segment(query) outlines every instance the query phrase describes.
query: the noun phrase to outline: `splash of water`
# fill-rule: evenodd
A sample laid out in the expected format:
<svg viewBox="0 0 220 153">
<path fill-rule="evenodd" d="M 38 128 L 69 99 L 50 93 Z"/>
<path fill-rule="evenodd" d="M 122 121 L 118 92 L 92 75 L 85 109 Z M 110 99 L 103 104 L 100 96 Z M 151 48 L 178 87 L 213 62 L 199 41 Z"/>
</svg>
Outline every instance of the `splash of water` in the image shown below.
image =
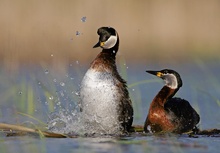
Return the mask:
<svg viewBox="0 0 220 153">
<path fill-rule="evenodd" d="M 57 87 L 56 93 L 53 97 L 49 96 L 49 100 L 53 100 L 55 103 L 54 107 L 55 111 L 49 115 L 48 124 L 48 130 L 52 132 L 67 134 L 88 135 L 107 135 L 111 134 L 116 135 L 121 134 L 119 122 L 116 118 L 117 117 L 116 113 L 107 107 L 108 115 L 106 115 L 106 109 L 100 109 L 105 113 L 98 111 L 93 111 L 93 108 L 97 107 L 101 108 L 102 106 L 97 105 L 93 105 L 94 103 L 91 97 L 86 100 L 90 106 L 88 108 L 92 111 L 88 111 L 80 112 L 81 104 L 76 102 L 76 99 L 80 97 L 80 93 L 74 90 L 69 93 L 69 84 L 68 80 L 61 81 L 54 78 L 52 83 L 56 83 L 58 88 Z M 106 101 L 106 99 L 109 99 L 107 95 L 102 98 L 102 99 L 98 98 L 96 99 L 98 103 L 101 101 Z M 67 74 L 66 78 L 70 79 L 72 74 Z M 74 63 L 76 65 L 80 65 L 79 60 Z M 110 98 L 114 99 L 117 98 L 115 94 Z M 68 66 L 73 67 L 73 63 Z M 110 90 L 109 92 L 112 92 L 112 88 L 108 89 Z M 48 105 L 48 101 L 44 104 Z M 78 85 L 78 87 L 81 88 L 81 85 Z M 94 94 L 98 94 L 95 91 Z M 75 97 L 73 98 L 67 98 L 69 97 Z M 110 102 L 111 104 L 111 100 L 107 100 Z M 113 83 L 110 81 L 111 85 Z M 108 93 L 106 90 L 104 92 Z M 103 117 L 102 114 L 105 114 Z M 114 110 L 115 106 L 113 109 Z"/>
<path fill-rule="evenodd" d="M 116 134 L 122 134 L 118 132 L 120 130 L 119 129 L 116 131 L 109 131 L 109 127 L 108 130 L 107 130 L 99 124 L 101 122 L 100 121 L 96 115 L 93 116 L 89 115 L 86 114 L 75 109 L 75 110 L 70 111 L 65 109 L 62 109 L 57 112 L 55 112 L 50 115 L 50 119 L 48 122 L 48 130 L 52 132 L 68 134 L 77 135 L 104 135 L 113 134 L 118 135 Z"/>
</svg>

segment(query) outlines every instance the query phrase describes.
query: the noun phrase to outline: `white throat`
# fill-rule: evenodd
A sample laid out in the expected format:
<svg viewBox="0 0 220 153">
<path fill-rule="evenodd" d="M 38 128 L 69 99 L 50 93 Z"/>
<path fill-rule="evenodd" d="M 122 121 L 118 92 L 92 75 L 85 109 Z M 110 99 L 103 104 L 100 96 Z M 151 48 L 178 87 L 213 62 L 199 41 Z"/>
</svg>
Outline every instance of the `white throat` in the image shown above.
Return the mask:
<svg viewBox="0 0 220 153">
<path fill-rule="evenodd" d="M 108 40 L 106 41 L 102 47 L 105 49 L 109 49 L 115 46 L 117 42 L 117 33 L 116 36 L 110 36 Z"/>
<path fill-rule="evenodd" d="M 177 89 L 178 85 L 177 79 L 175 75 L 171 74 L 165 74 L 164 77 L 166 79 L 164 79 L 166 86 L 170 87 L 172 89 Z"/>
</svg>

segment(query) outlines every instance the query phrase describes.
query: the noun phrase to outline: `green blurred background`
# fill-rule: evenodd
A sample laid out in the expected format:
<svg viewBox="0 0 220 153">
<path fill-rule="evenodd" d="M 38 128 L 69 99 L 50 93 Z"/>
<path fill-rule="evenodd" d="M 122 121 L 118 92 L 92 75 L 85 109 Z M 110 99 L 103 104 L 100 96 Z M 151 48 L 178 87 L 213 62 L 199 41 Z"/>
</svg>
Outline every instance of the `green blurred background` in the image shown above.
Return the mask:
<svg viewBox="0 0 220 153">
<path fill-rule="evenodd" d="M 98 36 L 96 33 L 97 29 L 102 26 L 112 26 L 118 31 L 120 38 L 120 54 L 124 56 L 126 60 L 133 61 L 157 61 L 162 60 L 166 62 L 171 60 L 180 61 L 190 60 L 196 58 L 218 59 L 220 46 L 220 0 L 136 0 L 113 0 L 109 1 L 105 0 L 66 0 L 62 1 L 58 0 L 1 0 L 0 9 L 0 57 L 6 67 L 13 68 L 18 67 L 20 63 L 33 63 L 41 61 L 57 64 L 61 64 L 69 61 L 77 60 L 82 63 L 90 61 L 97 55 L 97 51 L 91 48 L 97 42 Z M 86 17 L 85 22 L 81 21 L 82 17 Z"/>
</svg>

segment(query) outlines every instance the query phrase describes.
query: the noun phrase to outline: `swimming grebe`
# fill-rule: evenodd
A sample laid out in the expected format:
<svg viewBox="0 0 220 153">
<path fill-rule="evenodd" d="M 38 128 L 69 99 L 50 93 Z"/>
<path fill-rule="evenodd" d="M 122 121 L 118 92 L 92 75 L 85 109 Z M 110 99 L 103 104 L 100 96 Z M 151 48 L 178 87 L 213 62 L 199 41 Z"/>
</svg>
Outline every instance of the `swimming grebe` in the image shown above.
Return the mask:
<svg viewBox="0 0 220 153">
<path fill-rule="evenodd" d="M 100 27 L 97 32 L 99 36 L 99 42 L 92 48 L 101 47 L 102 51 L 97 56 L 86 73 L 82 81 L 80 93 L 82 112 L 96 120 L 91 121 L 95 123 L 93 124 L 97 131 L 102 131 L 103 133 L 112 134 L 120 132 L 126 132 L 130 130 L 133 120 L 133 109 L 132 105 L 127 88 L 126 82 L 122 79 L 117 70 L 115 62 L 115 57 L 119 47 L 119 38 L 118 34 L 114 28 L 108 27 Z"/>
<path fill-rule="evenodd" d="M 182 81 L 180 76 L 176 71 L 168 69 L 163 69 L 165 70 L 157 71 L 145 71 L 156 76 L 163 79 L 165 81 L 165 85 L 159 92 L 153 100 L 150 106 L 149 110 L 148 115 L 145 122 L 144 127 L 145 132 L 165 132 L 182 133 L 187 132 L 193 130 L 194 127 L 195 129 L 197 124 L 200 120 L 200 118 L 198 114 L 192 107 L 189 102 L 183 99 L 179 98 L 172 98 L 182 85 Z"/>
</svg>

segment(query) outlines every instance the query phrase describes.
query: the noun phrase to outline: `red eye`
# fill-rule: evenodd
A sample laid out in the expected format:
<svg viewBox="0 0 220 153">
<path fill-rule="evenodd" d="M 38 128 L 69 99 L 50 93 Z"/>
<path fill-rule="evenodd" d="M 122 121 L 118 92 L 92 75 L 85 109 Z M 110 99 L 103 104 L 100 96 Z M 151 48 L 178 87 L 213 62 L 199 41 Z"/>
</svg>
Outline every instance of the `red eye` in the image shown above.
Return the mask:
<svg viewBox="0 0 220 153">
<path fill-rule="evenodd" d="M 102 35 L 104 36 L 100 36 L 100 41 L 103 42 L 107 41 L 108 40 L 110 36 L 106 35 Z"/>
<path fill-rule="evenodd" d="M 167 74 L 168 74 L 168 71 L 166 70 L 162 73 Z"/>
</svg>

